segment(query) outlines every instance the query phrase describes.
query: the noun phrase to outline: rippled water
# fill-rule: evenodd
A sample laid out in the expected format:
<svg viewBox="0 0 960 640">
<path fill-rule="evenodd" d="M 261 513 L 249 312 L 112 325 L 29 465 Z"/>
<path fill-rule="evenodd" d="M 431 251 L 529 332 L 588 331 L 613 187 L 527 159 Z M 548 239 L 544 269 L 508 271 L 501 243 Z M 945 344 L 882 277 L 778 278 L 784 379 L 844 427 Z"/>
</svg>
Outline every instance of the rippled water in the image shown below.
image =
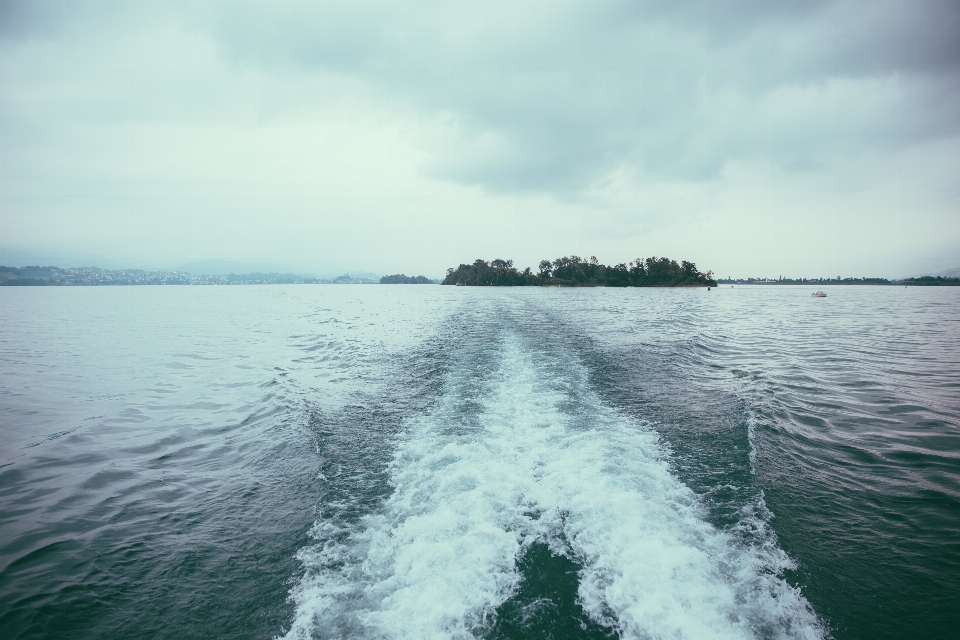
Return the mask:
<svg viewBox="0 0 960 640">
<path fill-rule="evenodd" d="M 960 291 L 950 288 L 834 287 L 826 299 L 813 299 L 805 287 L 745 287 L 710 290 L 488 289 L 419 286 L 0 288 L 0 631 L 3 637 L 170 637 L 803 638 L 953 638 L 960 621 Z"/>
</svg>

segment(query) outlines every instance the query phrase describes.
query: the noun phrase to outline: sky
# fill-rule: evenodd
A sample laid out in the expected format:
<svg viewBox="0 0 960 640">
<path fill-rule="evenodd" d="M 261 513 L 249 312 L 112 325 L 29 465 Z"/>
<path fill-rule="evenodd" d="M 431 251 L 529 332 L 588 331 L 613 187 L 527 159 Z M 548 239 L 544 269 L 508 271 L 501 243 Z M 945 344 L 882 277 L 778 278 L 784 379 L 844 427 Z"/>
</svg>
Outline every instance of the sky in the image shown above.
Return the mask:
<svg viewBox="0 0 960 640">
<path fill-rule="evenodd" d="M 350 271 L 442 275 L 448 267 L 479 258 L 512 258 L 521 268 L 564 255 L 592 256 L 610 264 L 653 255 L 690 260 L 722 277 L 897 277 L 960 267 L 960 0 L 545 0 L 421 1 L 109 1 L 0 0 L 0 262 L 165 268 L 206 260 L 246 261 L 324 275 Z"/>
</svg>

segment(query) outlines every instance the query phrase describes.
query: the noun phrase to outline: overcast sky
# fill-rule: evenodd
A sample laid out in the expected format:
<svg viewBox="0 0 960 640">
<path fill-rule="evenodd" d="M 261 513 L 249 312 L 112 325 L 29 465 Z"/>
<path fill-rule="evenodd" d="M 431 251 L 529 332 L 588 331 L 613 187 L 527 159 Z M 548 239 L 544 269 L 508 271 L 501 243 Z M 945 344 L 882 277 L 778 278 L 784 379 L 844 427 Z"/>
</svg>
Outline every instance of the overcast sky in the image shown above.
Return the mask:
<svg viewBox="0 0 960 640">
<path fill-rule="evenodd" d="M 613 263 L 656 254 L 692 261 L 723 276 L 900 276 L 960 266 L 960 0 L 668 0 L 616 2 L 603 0 L 210 2 L 1 0 L 0 5 L 0 262 L 47 261 L 162 267 L 209 259 L 267 262 L 316 273 L 352 271 L 438 275 L 458 263 L 500 256 L 534 268 L 540 259 L 575 254 Z"/>
</svg>

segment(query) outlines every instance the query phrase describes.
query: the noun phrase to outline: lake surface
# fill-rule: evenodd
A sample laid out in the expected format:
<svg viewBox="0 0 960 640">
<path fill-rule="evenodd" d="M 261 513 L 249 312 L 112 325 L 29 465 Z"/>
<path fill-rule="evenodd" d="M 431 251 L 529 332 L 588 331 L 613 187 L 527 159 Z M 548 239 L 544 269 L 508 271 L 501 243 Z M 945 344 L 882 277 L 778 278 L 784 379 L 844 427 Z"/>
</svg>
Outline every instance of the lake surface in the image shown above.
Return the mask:
<svg viewBox="0 0 960 640">
<path fill-rule="evenodd" d="M 812 287 L 783 286 L 706 289 L 498 289 L 401 285 L 317 286 L 0 288 L 0 637 L 14 638 L 822 638 L 954 638 L 960 626 L 960 288 L 831 287 L 825 299 L 811 298 Z"/>
</svg>

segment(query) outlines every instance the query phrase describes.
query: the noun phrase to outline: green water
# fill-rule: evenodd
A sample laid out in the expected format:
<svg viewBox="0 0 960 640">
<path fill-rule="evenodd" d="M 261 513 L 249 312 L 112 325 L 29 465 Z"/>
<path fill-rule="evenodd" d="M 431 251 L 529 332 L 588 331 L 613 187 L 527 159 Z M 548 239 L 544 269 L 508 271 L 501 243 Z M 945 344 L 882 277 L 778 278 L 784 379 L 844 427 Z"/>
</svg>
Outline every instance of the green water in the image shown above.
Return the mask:
<svg viewBox="0 0 960 640">
<path fill-rule="evenodd" d="M 263 287 L 0 290 L 0 632 L 4 638 L 92 637 L 473 637 L 502 638 L 721 637 L 952 638 L 960 625 L 960 295 L 953 290 L 844 287 L 817 301 L 802 287 L 695 290 L 492 290 L 445 287 Z"/>
</svg>

